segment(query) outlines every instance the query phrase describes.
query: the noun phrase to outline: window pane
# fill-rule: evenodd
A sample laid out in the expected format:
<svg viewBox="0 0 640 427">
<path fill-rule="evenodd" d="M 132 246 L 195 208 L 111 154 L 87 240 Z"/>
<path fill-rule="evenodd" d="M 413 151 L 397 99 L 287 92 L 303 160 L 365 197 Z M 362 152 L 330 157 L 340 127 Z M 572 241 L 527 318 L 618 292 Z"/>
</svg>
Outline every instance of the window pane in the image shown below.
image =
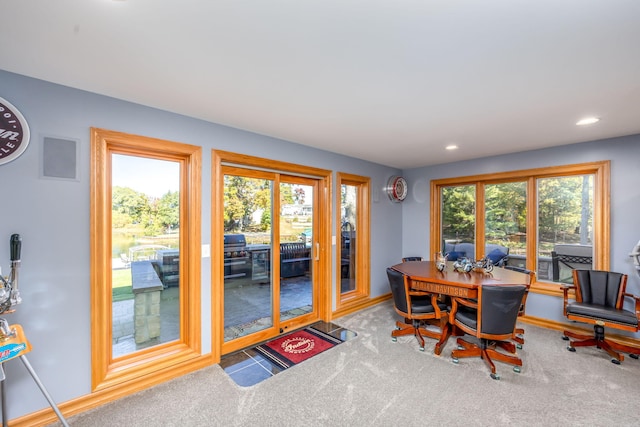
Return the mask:
<svg viewBox="0 0 640 427">
<path fill-rule="evenodd" d="M 343 184 L 341 187 L 341 232 L 340 236 L 341 242 L 341 247 L 340 251 L 341 255 L 341 292 L 344 293 L 356 290 L 356 240 L 355 242 L 358 210 L 357 202 L 358 198 L 358 186 Z"/>
<path fill-rule="evenodd" d="M 272 231 L 272 220 L 273 180 L 231 175 L 224 175 L 224 342 L 229 341 L 273 326 L 273 279 L 270 266 L 273 240 Z"/>
<path fill-rule="evenodd" d="M 279 216 L 280 228 L 280 321 L 284 321 L 305 315 L 313 311 L 313 276 L 314 272 L 312 257 L 316 252 L 313 243 L 314 217 L 315 207 L 314 186 L 287 182 L 281 182 L 280 186 L 281 212 Z"/>
<path fill-rule="evenodd" d="M 112 154 L 112 161 L 112 304 L 113 322 L 112 326 L 113 354 L 115 358 L 149 347 L 179 339 L 180 323 L 179 263 L 180 209 L 180 166 L 178 162 L 126 155 Z"/>
<path fill-rule="evenodd" d="M 593 267 L 593 216 L 594 174 L 573 176 L 549 178 L 541 178 L 537 180 L 538 194 L 538 278 L 542 280 L 551 280 L 555 282 L 572 283 L 572 270 L 576 268 L 588 269 Z"/>
<path fill-rule="evenodd" d="M 474 248 L 475 240 L 475 204 L 476 200 L 475 185 L 467 185 L 463 186 L 457 186 L 443 187 L 441 195 L 442 204 L 441 209 L 441 234 L 443 241 L 443 252 L 449 253 L 449 260 L 454 260 L 460 257 L 464 257 L 475 258 Z"/>
<path fill-rule="evenodd" d="M 527 187 L 526 182 L 510 182 L 512 183 L 491 184 L 485 185 L 485 238 L 486 248 L 484 254 L 489 256 L 494 263 L 499 263 L 501 254 L 508 255 L 508 264 L 522 267 L 526 267 L 526 244 L 527 240 L 526 229 L 526 208 L 527 196 L 526 191 Z"/>
</svg>

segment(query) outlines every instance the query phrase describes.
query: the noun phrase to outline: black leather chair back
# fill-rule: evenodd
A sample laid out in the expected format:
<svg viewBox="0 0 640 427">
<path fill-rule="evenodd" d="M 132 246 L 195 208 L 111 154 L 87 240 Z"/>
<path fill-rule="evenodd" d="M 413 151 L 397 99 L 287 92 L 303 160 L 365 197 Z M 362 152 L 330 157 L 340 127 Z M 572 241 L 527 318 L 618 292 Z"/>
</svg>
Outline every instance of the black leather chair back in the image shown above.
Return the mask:
<svg viewBox="0 0 640 427">
<path fill-rule="evenodd" d="M 619 299 L 620 287 L 622 283 L 622 278 L 623 274 L 614 272 L 591 270 L 576 270 L 578 281 L 576 285 L 580 287 L 581 302 L 588 304 L 592 304 L 615 308 Z"/>
<path fill-rule="evenodd" d="M 486 285 L 482 286 L 480 299 L 481 309 L 481 328 L 480 332 L 484 334 L 494 334 L 496 335 L 513 333 L 522 301 L 527 287 L 523 285 L 505 286 L 496 286 Z"/>
<path fill-rule="evenodd" d="M 404 313 L 409 313 L 408 300 L 406 292 L 404 274 L 395 270 L 391 268 L 387 268 L 387 274 L 394 302 L 395 307 L 400 311 Z"/>
</svg>

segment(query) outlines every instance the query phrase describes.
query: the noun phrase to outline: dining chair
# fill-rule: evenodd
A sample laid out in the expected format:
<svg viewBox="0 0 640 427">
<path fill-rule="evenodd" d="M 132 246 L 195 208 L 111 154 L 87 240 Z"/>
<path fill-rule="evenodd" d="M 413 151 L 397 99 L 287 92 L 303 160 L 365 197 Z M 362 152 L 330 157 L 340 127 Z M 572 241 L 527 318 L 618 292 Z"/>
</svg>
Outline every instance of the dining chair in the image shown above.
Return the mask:
<svg viewBox="0 0 640 427">
<path fill-rule="evenodd" d="M 411 256 L 409 257 L 404 257 L 402 258 L 402 262 L 417 261 L 422 261 L 423 259 L 423 257 L 419 256 Z"/>
<path fill-rule="evenodd" d="M 622 273 L 594 270 L 573 270 L 573 283 L 562 286 L 564 295 L 563 314 L 569 320 L 594 325 L 594 334 L 590 335 L 564 330 L 563 339 L 570 340 L 568 351 L 576 352 L 576 347 L 589 346 L 595 346 L 606 351 L 612 357 L 611 362 L 617 364 L 624 360 L 622 353 L 629 353 L 632 357 L 637 359 L 640 352 L 640 348 L 624 344 L 605 338 L 605 328 L 636 332 L 640 329 L 640 297 L 626 292 L 626 287 L 628 276 Z M 629 310 L 624 308 L 625 300 L 634 301 L 634 310 Z M 575 298 L 571 299 L 569 292 L 574 291 Z"/>
<path fill-rule="evenodd" d="M 478 300 L 473 300 L 457 297 L 453 299 L 452 307 L 450 313 L 450 322 L 454 327 L 467 334 L 477 338 L 478 343 L 468 341 L 461 337 L 457 339 L 458 348 L 452 351 L 452 358 L 454 363 L 458 363 L 460 358 L 475 357 L 481 357 L 487 364 L 491 371 L 490 378 L 501 379 L 496 372 L 494 361 L 511 364 L 515 372 L 519 372 L 523 362 L 516 354 L 516 346 L 512 341 L 517 318 L 524 295 L 527 289 L 527 285 L 483 285 L 478 290 Z"/>
<path fill-rule="evenodd" d="M 529 285 L 526 290 L 523 299 L 520 309 L 518 313 L 518 317 L 522 317 L 525 315 L 526 307 L 526 302 L 531 284 L 535 281 L 535 272 L 522 267 L 505 265 L 504 268 L 510 270 L 519 272 L 525 274 L 529 275 Z M 514 334 L 513 339 L 517 344 L 515 345 L 520 349 L 524 343 L 524 329 L 516 327 L 514 330 Z"/>
<path fill-rule="evenodd" d="M 387 274 L 392 294 L 395 311 L 404 318 L 404 322 L 396 321 L 396 329 L 392 331 L 392 340 L 396 341 L 398 336 L 414 335 L 420 344 L 420 350 L 424 352 L 425 344 L 424 336 L 438 340 L 434 352 L 439 355 L 442 347 L 448 336 L 449 332 L 448 317 L 448 308 L 445 303 L 438 301 L 438 295 L 425 292 L 414 291 L 410 289 L 408 277 L 404 274 L 391 268 L 387 268 Z M 437 326 L 439 331 L 430 330 L 425 327 L 429 324 Z"/>
</svg>

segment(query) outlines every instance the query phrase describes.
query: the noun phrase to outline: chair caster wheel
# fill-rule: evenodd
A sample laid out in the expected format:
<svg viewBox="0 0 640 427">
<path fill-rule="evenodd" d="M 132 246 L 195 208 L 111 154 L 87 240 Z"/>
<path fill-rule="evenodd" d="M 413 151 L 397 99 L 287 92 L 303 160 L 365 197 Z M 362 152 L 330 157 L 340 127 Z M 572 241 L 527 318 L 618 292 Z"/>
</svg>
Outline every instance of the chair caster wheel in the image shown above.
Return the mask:
<svg viewBox="0 0 640 427">
<path fill-rule="evenodd" d="M 631 354 L 629 355 L 632 359 L 633 358 L 637 360 L 639 357 L 639 355 L 637 354 Z"/>
<path fill-rule="evenodd" d="M 490 377 L 495 380 L 500 380 L 500 376 L 498 374 L 494 373 L 490 374 Z"/>
<path fill-rule="evenodd" d="M 568 346 L 567 349 L 568 351 L 572 352 L 576 352 L 576 349 L 572 347 Z"/>
<path fill-rule="evenodd" d="M 614 364 L 619 365 L 622 363 L 617 359 L 611 359 L 611 362 Z"/>
<path fill-rule="evenodd" d="M 521 368 L 518 366 L 514 366 L 513 369 L 514 372 L 519 373 L 521 372 Z"/>
<path fill-rule="evenodd" d="M 419 350 L 422 352 L 426 351 L 425 350 L 425 348 L 423 347 L 419 347 Z"/>
<path fill-rule="evenodd" d="M 570 340 L 568 339 L 570 338 L 566 336 L 562 336 L 562 339 L 566 341 Z"/>
<path fill-rule="evenodd" d="M 392 342 L 397 342 L 397 338 L 396 337 L 392 337 L 391 341 L 392 339 Z"/>
<path fill-rule="evenodd" d="M 460 361 L 456 358 L 452 358 L 452 362 L 455 364 L 458 364 L 459 362 Z"/>
<path fill-rule="evenodd" d="M 522 344 L 517 344 L 516 347 L 518 349 L 522 349 L 523 348 Z"/>
</svg>

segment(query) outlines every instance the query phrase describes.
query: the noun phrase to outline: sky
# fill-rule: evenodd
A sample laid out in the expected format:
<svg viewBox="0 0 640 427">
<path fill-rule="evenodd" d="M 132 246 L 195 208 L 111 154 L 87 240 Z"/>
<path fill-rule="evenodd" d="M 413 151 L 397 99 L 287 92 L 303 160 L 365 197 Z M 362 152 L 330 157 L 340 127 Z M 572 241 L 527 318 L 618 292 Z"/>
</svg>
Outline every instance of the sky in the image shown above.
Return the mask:
<svg viewBox="0 0 640 427">
<path fill-rule="evenodd" d="M 150 196 L 156 197 L 160 197 L 170 191 L 179 191 L 179 163 L 175 162 L 124 155 L 113 154 L 112 159 L 112 186 L 118 186 L 127 187 Z"/>
</svg>

